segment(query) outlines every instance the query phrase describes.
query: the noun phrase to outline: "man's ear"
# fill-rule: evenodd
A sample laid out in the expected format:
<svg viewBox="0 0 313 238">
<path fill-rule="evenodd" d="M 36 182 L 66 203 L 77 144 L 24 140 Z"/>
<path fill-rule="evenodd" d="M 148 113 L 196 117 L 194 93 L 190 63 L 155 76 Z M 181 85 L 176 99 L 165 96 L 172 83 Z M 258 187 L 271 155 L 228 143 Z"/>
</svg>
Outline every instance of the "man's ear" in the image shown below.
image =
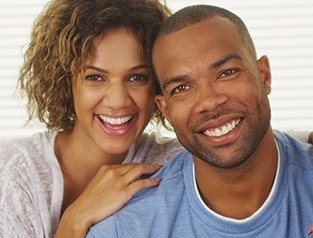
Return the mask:
<svg viewBox="0 0 313 238">
<path fill-rule="evenodd" d="M 169 113 L 167 107 L 167 105 L 165 101 L 165 96 L 163 95 L 156 95 L 155 98 L 155 102 L 158 108 L 171 125 L 172 127 L 171 119 L 170 121 Z"/>
<path fill-rule="evenodd" d="M 271 71 L 268 57 L 267 56 L 263 56 L 257 61 L 257 65 L 260 77 L 261 77 L 262 84 L 263 84 L 266 91 L 268 95 L 270 94 L 271 90 Z"/>
</svg>

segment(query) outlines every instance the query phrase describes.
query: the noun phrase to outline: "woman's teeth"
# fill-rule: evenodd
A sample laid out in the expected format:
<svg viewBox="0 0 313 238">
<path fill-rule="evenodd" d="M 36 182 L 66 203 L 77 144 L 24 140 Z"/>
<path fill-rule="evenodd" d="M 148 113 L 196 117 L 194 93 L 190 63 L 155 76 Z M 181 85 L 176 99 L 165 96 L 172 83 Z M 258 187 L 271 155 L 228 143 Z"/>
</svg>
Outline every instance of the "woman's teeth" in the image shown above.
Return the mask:
<svg viewBox="0 0 313 238">
<path fill-rule="evenodd" d="M 221 127 L 211 130 L 207 130 L 203 132 L 204 134 L 210 137 L 219 137 L 223 135 L 227 134 L 231 131 L 239 124 L 240 120 L 241 119 L 236 119 L 238 120 L 234 120 L 226 124 Z"/>
<path fill-rule="evenodd" d="M 120 125 L 126 123 L 131 120 L 132 116 L 123 117 L 113 118 L 105 116 L 99 115 L 99 118 L 104 122 L 108 123 L 112 125 Z"/>
</svg>

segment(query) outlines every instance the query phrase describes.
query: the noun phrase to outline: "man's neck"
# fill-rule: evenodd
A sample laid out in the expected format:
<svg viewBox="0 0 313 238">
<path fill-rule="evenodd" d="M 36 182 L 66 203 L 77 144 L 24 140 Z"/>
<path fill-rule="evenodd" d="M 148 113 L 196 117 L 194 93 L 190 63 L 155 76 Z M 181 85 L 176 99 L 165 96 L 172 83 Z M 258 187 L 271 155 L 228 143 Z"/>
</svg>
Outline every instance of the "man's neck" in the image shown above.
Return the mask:
<svg viewBox="0 0 313 238">
<path fill-rule="evenodd" d="M 246 162 L 241 165 L 231 169 L 221 169 L 210 166 L 198 158 L 194 157 L 196 183 L 203 201 L 213 211 L 223 216 L 236 219 L 244 219 L 250 216 L 254 213 L 261 207 L 268 197 L 272 188 L 274 182 L 278 164 L 278 152 L 272 130 L 269 130 L 264 137 L 258 148 Z"/>
</svg>

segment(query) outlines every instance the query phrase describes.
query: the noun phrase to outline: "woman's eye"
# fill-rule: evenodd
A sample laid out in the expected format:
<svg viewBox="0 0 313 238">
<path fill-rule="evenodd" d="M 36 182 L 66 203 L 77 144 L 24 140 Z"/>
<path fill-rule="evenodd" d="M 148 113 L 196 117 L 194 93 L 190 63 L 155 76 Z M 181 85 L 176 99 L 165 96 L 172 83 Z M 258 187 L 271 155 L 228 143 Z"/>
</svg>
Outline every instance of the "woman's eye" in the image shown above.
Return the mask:
<svg viewBox="0 0 313 238">
<path fill-rule="evenodd" d="M 127 79 L 127 83 L 128 82 L 132 83 L 132 85 L 139 86 L 147 84 L 147 83 L 149 80 L 149 78 L 147 76 L 138 74 L 139 75 L 133 75 Z"/>
<path fill-rule="evenodd" d="M 85 77 L 86 80 L 91 81 L 100 81 L 104 79 L 99 75 L 89 75 Z"/>
<path fill-rule="evenodd" d="M 188 90 L 190 87 L 186 85 L 179 85 L 179 86 L 175 88 L 172 90 L 172 94 L 178 93 Z"/>
</svg>

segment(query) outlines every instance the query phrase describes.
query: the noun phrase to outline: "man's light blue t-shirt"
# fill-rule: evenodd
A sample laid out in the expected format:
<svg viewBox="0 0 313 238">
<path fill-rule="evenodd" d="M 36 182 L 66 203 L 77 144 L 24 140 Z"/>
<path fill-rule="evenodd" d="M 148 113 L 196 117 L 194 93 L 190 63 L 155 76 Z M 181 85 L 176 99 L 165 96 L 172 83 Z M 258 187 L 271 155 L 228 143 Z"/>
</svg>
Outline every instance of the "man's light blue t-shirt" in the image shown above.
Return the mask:
<svg viewBox="0 0 313 238">
<path fill-rule="evenodd" d="M 265 205 L 249 218 L 240 221 L 219 216 L 208 209 L 200 199 L 194 181 L 192 155 L 188 152 L 184 152 L 175 157 L 154 176 L 164 178 L 159 186 L 147 189 L 139 193 L 123 208 L 115 214 L 91 227 L 87 237 L 125 237 L 129 238 L 160 237 L 201 237 L 212 237 L 217 238 L 238 237 L 242 238 L 261 237 L 271 238 L 273 237 L 290 238 L 306 237 L 309 228 L 313 221 L 313 146 L 302 143 L 282 133 L 274 132 L 280 153 L 279 171 L 275 181 L 275 185 Z"/>
</svg>

